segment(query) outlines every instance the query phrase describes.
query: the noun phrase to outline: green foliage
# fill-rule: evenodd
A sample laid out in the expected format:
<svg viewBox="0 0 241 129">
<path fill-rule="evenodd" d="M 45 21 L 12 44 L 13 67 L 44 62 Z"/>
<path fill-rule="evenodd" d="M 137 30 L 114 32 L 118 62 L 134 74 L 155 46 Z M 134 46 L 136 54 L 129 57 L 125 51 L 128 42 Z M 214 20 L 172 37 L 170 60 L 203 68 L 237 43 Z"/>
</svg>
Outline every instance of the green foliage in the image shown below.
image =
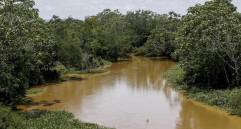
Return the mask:
<svg viewBox="0 0 241 129">
<path fill-rule="evenodd" d="M 34 87 L 36 88 L 31 88 L 27 90 L 26 94 L 27 96 L 31 96 L 39 94 L 45 91 L 45 88 L 40 88 Z"/>
<path fill-rule="evenodd" d="M 82 43 L 83 42 L 81 37 L 83 30 L 83 22 L 80 20 L 76 20 L 72 18 L 67 18 L 69 19 L 63 20 L 61 19 L 56 16 L 53 16 L 53 17 L 48 24 L 55 35 L 57 42 L 57 55 L 58 59 L 64 66 L 69 68 L 74 67 L 81 69 L 82 69 L 83 63 L 83 53 L 84 53 L 81 47 Z"/>
<path fill-rule="evenodd" d="M 199 4 L 194 7 L 189 8 L 187 14 L 181 18 L 178 14 L 171 12 L 168 14 L 160 15 L 150 11 L 139 10 L 137 11 L 130 11 L 125 15 L 121 14 L 118 10 L 113 10 L 106 9 L 94 16 L 88 17 L 84 20 L 72 19 L 74 18 L 61 19 L 57 16 L 53 16 L 51 20 L 47 22 L 40 18 L 32 0 L 6 0 L 0 2 L 0 103 L 14 106 L 25 96 L 26 90 L 32 86 L 59 79 L 62 75 L 68 71 L 93 72 L 99 72 L 107 63 L 128 57 L 131 53 L 135 53 L 146 56 L 168 56 L 180 60 L 180 65 L 173 69 L 167 75 L 170 81 L 189 92 L 189 96 L 197 100 L 205 102 L 211 105 L 220 106 L 235 114 L 241 114 L 240 106 L 241 94 L 239 89 L 231 89 L 240 86 L 241 79 L 241 14 L 236 11 L 236 7 L 231 2 L 231 0 L 213 0 L 205 2 L 203 5 Z M 0 128 L 17 128 L 19 125 L 28 127 L 55 128 L 60 128 L 60 126 L 68 128 L 88 128 L 88 124 L 83 126 L 77 120 L 72 120 L 72 116 L 63 112 L 54 112 L 40 113 L 37 119 L 17 113 L 13 113 L 2 108 L 0 112 L 6 112 L 11 115 L 0 115 Z M 70 123 L 60 122 L 56 115 L 63 116 L 62 120 Z M 221 89 L 230 88 L 227 90 L 213 90 L 214 88 Z M 55 121 L 54 125 L 51 125 L 50 121 Z M 18 120 L 24 118 L 23 121 Z"/>
<path fill-rule="evenodd" d="M 228 90 L 230 89 L 222 90 L 212 90 L 200 89 L 196 89 L 192 88 L 187 91 L 188 93 L 188 97 L 198 101 L 200 101 L 212 106 L 216 106 L 221 108 L 234 115 L 238 115 L 241 116 L 241 108 L 240 104 L 241 98 L 241 89 L 236 89 Z"/>
<path fill-rule="evenodd" d="M 171 57 L 172 52 L 173 53 L 176 46 L 176 44 L 175 37 L 179 21 L 179 15 L 173 12 L 170 12 L 169 15 L 161 15 L 156 17 L 156 22 L 157 20 L 156 26 L 151 32 L 150 36 L 149 36 L 147 41 L 139 50 L 139 54 L 152 57 L 159 56 L 166 56 Z"/>
<path fill-rule="evenodd" d="M 159 16 L 158 15 L 151 11 L 145 10 L 139 10 L 135 11 L 131 11 L 127 12 L 126 17 L 126 19 L 130 26 L 129 27 L 132 34 L 131 41 L 131 43 L 134 48 L 138 48 L 144 45 L 144 44 L 147 40 L 151 32 L 151 30 L 155 28 L 157 22 L 155 17 Z"/>
<path fill-rule="evenodd" d="M 105 127 L 104 127 L 94 124 L 80 122 L 79 120 L 74 119 L 73 115 L 70 113 L 65 112 L 61 111 L 56 112 L 40 111 L 34 111 L 26 113 L 22 113 L 10 111 L 9 109 L 0 107 L 0 129 L 109 129 Z"/>
<path fill-rule="evenodd" d="M 37 10 L 33 8 L 34 4 L 33 0 L 23 0 L 17 1 L 7 0 L 2 3 L 0 22 L 0 31 L 1 35 L 0 40 L 0 48 L 1 52 L 0 57 L 0 83 L 0 102 L 9 105 L 16 105 L 25 94 L 26 90 L 32 86 L 59 79 L 63 73 L 70 70 L 83 71 L 92 71 L 92 70 L 103 66 L 107 62 L 112 61 L 116 61 L 121 58 L 127 58 L 134 48 L 139 47 L 144 44 L 152 30 L 157 22 L 157 15 L 150 11 L 142 11 L 130 12 L 126 15 L 121 14 L 118 10 L 110 11 L 112 10 L 107 9 L 97 15 L 86 18 L 84 21 L 71 18 L 61 19 L 55 15 L 48 23 L 38 16 Z"/>
<path fill-rule="evenodd" d="M 93 54 L 107 60 L 116 61 L 121 57 L 127 57 L 130 52 L 131 46 L 131 32 L 128 27 L 129 27 L 129 24 L 125 19 L 124 15 L 120 14 L 118 10 L 112 11 L 108 9 L 107 9 L 93 17 L 87 18 L 89 24 L 91 21 L 97 24 L 92 30 L 93 38 L 91 42 L 90 40 L 90 49 Z"/>
<path fill-rule="evenodd" d="M 166 76 L 169 82 L 173 83 L 171 84 L 179 85 L 183 85 L 184 83 L 184 77 L 185 73 L 182 68 L 178 65 L 177 66 L 170 68 L 166 74 Z"/>
<path fill-rule="evenodd" d="M 15 105 L 25 94 L 26 89 L 31 85 L 39 84 L 44 82 L 51 75 L 54 79 L 54 71 L 51 71 L 51 67 L 54 65 L 55 51 L 54 52 L 55 43 L 45 23 L 38 16 L 37 10 L 33 9 L 34 3 L 32 0 L 21 0 L 17 1 L 7 0 L 5 1 L 1 1 L 0 15 L 1 13 L 0 22 L 0 86 L 0 102 L 10 105 Z"/>
<path fill-rule="evenodd" d="M 87 19 L 83 21 L 71 18 L 65 19 L 63 20 L 55 16 L 50 20 L 49 25 L 52 29 L 52 30 L 55 35 L 58 42 L 57 46 L 57 52 L 58 60 L 68 69 L 74 69 L 83 71 L 88 70 L 99 67 L 104 65 L 105 60 L 116 61 L 120 57 L 126 57 L 130 51 L 131 46 L 130 39 L 130 33 L 128 30 L 128 24 L 125 20 L 124 16 L 117 11 L 112 11 L 107 9 L 102 12 L 94 16 L 86 18 Z"/>
<path fill-rule="evenodd" d="M 241 116 L 241 89 L 234 89 L 233 91 L 232 89 L 231 97 L 228 98 L 229 101 L 230 99 L 230 105 L 229 103 L 231 110 L 231 112 L 232 114 Z"/>
<path fill-rule="evenodd" d="M 203 88 L 193 87 L 187 86 L 185 82 L 184 81 L 185 73 L 182 69 L 181 67 L 177 66 L 175 67 L 174 67 L 167 72 L 166 77 L 173 87 L 179 90 L 184 90 L 187 97 L 197 101 L 202 102 L 209 105 L 219 107 L 232 114 L 241 116 L 241 102 L 241 90 L 240 88 L 228 89 L 219 90 Z"/>
<path fill-rule="evenodd" d="M 213 0 L 207 2 L 203 5 L 197 5 L 194 7 L 189 8 L 188 13 L 182 18 L 180 26 L 178 30 L 178 35 L 177 39 L 178 43 L 178 48 L 176 52 L 180 60 L 181 66 L 184 70 L 186 74 L 185 79 L 188 84 L 192 85 L 209 87 L 218 88 L 225 88 L 229 86 L 239 86 L 240 69 L 239 67 L 241 62 L 240 58 L 241 50 L 240 34 L 241 30 L 240 26 L 241 24 L 240 18 L 237 14 L 236 9 L 237 8 L 232 5 L 230 0 Z"/>
</svg>

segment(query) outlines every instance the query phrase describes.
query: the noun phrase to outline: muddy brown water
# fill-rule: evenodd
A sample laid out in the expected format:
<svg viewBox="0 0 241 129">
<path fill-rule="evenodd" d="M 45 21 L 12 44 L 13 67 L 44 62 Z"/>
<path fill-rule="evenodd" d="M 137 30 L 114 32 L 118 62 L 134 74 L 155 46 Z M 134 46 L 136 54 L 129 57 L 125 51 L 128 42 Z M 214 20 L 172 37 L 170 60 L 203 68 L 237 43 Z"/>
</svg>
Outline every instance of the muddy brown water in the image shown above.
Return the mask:
<svg viewBox="0 0 241 129">
<path fill-rule="evenodd" d="M 109 72 L 93 76 L 85 80 L 79 81 L 70 81 L 58 84 L 47 86 L 45 92 L 32 98 L 37 102 L 43 102 L 39 105 L 33 106 L 27 108 L 28 110 L 35 109 L 60 110 L 65 110 L 73 113 L 76 118 L 86 122 L 96 123 L 110 127 L 114 127 L 118 129 L 241 129 L 241 118 L 228 115 L 218 110 L 186 99 L 179 93 L 168 86 L 166 79 L 163 75 L 170 68 L 176 64 L 169 60 L 155 60 L 139 57 L 134 57 L 132 61 L 115 63 L 109 68 Z"/>
</svg>

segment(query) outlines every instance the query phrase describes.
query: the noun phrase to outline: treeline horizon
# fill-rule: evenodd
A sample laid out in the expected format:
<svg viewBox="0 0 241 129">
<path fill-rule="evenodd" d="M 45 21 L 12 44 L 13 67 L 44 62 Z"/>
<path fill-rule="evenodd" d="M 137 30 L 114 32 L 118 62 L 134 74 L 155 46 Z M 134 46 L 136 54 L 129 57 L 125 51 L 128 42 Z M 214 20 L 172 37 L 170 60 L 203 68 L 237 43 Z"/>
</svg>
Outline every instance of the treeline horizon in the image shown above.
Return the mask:
<svg viewBox="0 0 241 129">
<path fill-rule="evenodd" d="M 103 66 L 111 62 L 116 62 L 120 58 L 128 58 L 131 54 L 150 57 L 166 56 L 176 60 L 185 73 L 184 78 L 184 82 L 191 87 L 199 87 L 209 89 L 217 89 L 236 88 L 240 86 L 241 78 L 241 15 L 233 4 L 231 0 L 214 0 L 208 1 L 203 4 L 198 4 L 189 8 L 187 14 L 182 16 L 174 12 L 166 14 L 160 14 L 147 10 L 128 11 L 125 15 L 116 10 L 106 9 L 95 15 L 82 20 L 71 18 L 62 19 L 55 15 L 48 21 L 43 20 L 38 14 L 38 10 L 34 8 L 34 1 L 30 0 L 20 0 L 18 1 L 8 0 L 1 2 L 0 15 L 0 35 L 1 49 L 0 58 L 0 102 L 6 105 L 17 105 L 26 94 L 26 90 L 36 85 L 59 79 L 64 72 L 69 71 L 86 71 Z"/>
<path fill-rule="evenodd" d="M 1 50 L 0 57 L 0 103 L 14 107 L 20 103 L 26 94 L 26 90 L 34 86 L 46 83 L 47 82 L 59 80 L 62 74 L 68 71 L 87 71 L 109 64 L 109 62 L 116 62 L 120 58 L 129 58 L 130 54 L 150 56 L 159 56 L 163 55 L 171 57 L 171 54 L 174 50 L 174 33 L 177 29 L 177 25 L 180 19 L 178 14 L 171 12 L 168 14 L 157 14 L 151 11 L 141 10 L 131 11 L 124 15 L 118 11 L 106 9 L 94 16 L 89 17 L 84 20 L 73 19 L 73 18 L 62 19 L 54 15 L 52 19 L 46 21 L 39 16 L 38 10 L 34 8 L 35 4 L 33 0 L 20 0 L 18 1 L 9 0 L 0 2 L 0 26 L 1 30 L 0 45 Z M 161 40 L 156 34 L 161 31 L 163 35 Z M 163 44 L 154 43 L 153 41 L 162 41 Z M 164 44 L 164 40 L 169 41 Z M 151 43 L 146 44 L 147 41 Z"/>
</svg>

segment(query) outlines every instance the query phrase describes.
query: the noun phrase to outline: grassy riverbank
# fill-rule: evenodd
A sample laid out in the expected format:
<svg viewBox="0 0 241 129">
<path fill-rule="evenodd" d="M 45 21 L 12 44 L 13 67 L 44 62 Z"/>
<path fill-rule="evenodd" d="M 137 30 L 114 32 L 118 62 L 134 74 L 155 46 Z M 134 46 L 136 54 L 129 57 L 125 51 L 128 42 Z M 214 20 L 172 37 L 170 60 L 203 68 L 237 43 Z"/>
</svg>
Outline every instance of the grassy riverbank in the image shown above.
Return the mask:
<svg viewBox="0 0 241 129">
<path fill-rule="evenodd" d="M 101 74 L 106 73 L 108 72 L 107 68 L 109 68 L 112 64 L 113 63 L 109 62 L 104 65 L 100 67 L 87 70 L 83 71 L 71 70 L 67 70 L 65 69 L 59 70 L 61 75 L 59 76 L 61 76 L 59 80 L 59 81 L 53 83 L 64 82 L 62 81 L 77 80 L 81 80 L 86 79 L 92 76 Z M 26 96 L 30 97 L 33 96 L 38 95 L 44 92 L 46 88 L 44 84 L 43 86 L 35 86 L 27 90 L 26 95 Z"/>
<path fill-rule="evenodd" d="M 103 127 L 96 124 L 86 123 L 80 121 L 74 118 L 73 114 L 67 112 L 61 111 L 38 111 L 22 112 L 10 110 L 9 108 L 0 105 L 0 129 L 44 129 L 97 129 L 111 129 L 109 128 Z M 89 77 L 101 74 L 108 72 L 107 68 L 111 67 L 111 63 L 108 63 L 104 65 L 104 66 L 93 69 L 87 70 L 85 71 L 67 70 L 61 72 L 61 81 L 76 80 L 80 80 L 89 78 Z M 30 97 L 33 96 L 38 95 L 44 92 L 46 88 L 45 86 L 37 86 L 32 88 L 27 91 L 26 96 Z"/>
<path fill-rule="evenodd" d="M 95 124 L 85 123 L 73 118 L 73 114 L 62 111 L 53 112 L 43 111 L 35 111 L 24 113 L 23 112 L 11 111 L 10 109 L 3 107 L 0 106 L 0 129 L 111 129 Z"/>
<path fill-rule="evenodd" d="M 106 62 L 104 65 L 99 67 L 85 70 L 82 71 L 73 69 L 67 70 L 61 70 L 61 78 L 59 78 L 63 81 L 74 80 L 80 80 L 85 79 L 91 76 L 96 74 L 108 72 L 107 68 L 108 68 L 113 64 L 110 62 Z"/>
<path fill-rule="evenodd" d="M 241 89 L 239 88 L 228 89 L 220 90 L 210 89 L 198 88 L 194 86 L 187 86 L 184 81 L 184 72 L 179 66 L 175 66 L 177 67 L 174 67 L 167 72 L 167 76 L 168 80 L 172 85 L 175 88 L 179 90 L 184 92 L 184 95 L 191 99 L 204 103 L 211 106 L 215 106 L 233 115 L 237 115 L 241 116 Z"/>
<path fill-rule="evenodd" d="M 62 78 L 60 79 L 64 81 L 69 80 L 80 80 L 85 79 L 89 77 L 94 75 L 108 72 L 107 68 L 111 66 L 111 64 L 107 64 L 109 65 L 105 65 L 105 66 L 94 69 L 93 69 L 86 71 L 69 71 L 63 74 Z"/>
</svg>

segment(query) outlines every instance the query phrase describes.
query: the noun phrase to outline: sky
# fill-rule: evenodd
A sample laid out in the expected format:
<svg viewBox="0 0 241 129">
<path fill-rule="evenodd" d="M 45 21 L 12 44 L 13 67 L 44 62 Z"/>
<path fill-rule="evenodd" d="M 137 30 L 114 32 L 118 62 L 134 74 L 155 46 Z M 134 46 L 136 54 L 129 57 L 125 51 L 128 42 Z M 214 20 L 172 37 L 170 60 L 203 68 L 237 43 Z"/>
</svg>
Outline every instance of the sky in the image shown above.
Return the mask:
<svg viewBox="0 0 241 129">
<path fill-rule="evenodd" d="M 36 3 L 35 8 L 38 8 L 40 12 L 39 12 L 41 17 L 45 19 L 49 19 L 54 15 L 60 16 L 62 18 L 72 17 L 74 18 L 83 19 L 87 16 L 95 15 L 96 14 L 102 11 L 107 8 L 113 10 L 118 9 L 120 12 L 125 13 L 128 11 L 142 9 L 147 10 L 151 10 L 153 11 L 161 14 L 166 13 L 170 11 L 174 11 L 180 14 L 185 14 L 187 11 L 188 7 L 194 6 L 194 5 L 199 3 L 203 3 L 208 0 L 35 0 Z M 234 6 L 238 7 L 238 11 L 241 12 L 241 0 L 233 0 Z"/>
</svg>

